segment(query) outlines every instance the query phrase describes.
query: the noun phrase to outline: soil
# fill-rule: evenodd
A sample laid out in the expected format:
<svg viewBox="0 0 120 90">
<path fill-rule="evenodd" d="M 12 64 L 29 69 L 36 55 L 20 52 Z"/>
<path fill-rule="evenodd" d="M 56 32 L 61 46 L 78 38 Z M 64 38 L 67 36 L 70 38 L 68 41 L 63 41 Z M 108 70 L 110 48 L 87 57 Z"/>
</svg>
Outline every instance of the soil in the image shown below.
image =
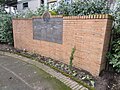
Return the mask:
<svg viewBox="0 0 120 90">
<path fill-rule="evenodd" d="M 117 73 L 113 71 L 105 71 L 99 76 L 101 77 L 97 77 L 96 80 L 96 90 L 120 90 L 120 73 Z"/>
<path fill-rule="evenodd" d="M 95 88 L 95 90 L 120 90 L 120 73 L 117 73 L 113 71 L 104 71 L 100 74 L 101 75 L 97 77 L 93 77 L 90 73 L 83 70 L 78 69 L 73 67 L 73 69 L 72 67 L 73 71 L 78 72 L 76 73 L 78 74 L 74 73 L 76 78 L 81 80 L 87 83 L 88 85 L 96 87 Z M 49 58 L 42 56 L 39 55 L 39 57 L 38 56 L 37 54 L 32 54 L 32 57 L 35 57 L 40 58 L 39 61 L 40 59 L 43 60 L 39 62 L 44 62 L 55 65 L 56 67 L 60 69 L 69 74 L 69 73 L 71 74 L 67 68 L 68 67 L 67 65 L 57 61 L 53 60 L 50 58 Z M 5 51 L 13 52 L 17 52 L 21 53 L 21 52 L 29 55 L 31 53 L 26 53 L 26 51 L 23 51 L 25 52 L 16 49 L 12 46 L 11 46 L 4 44 L 0 44 L 0 50 Z M 95 82 L 94 85 L 91 85 L 90 80 L 91 82 L 91 80 Z"/>
</svg>

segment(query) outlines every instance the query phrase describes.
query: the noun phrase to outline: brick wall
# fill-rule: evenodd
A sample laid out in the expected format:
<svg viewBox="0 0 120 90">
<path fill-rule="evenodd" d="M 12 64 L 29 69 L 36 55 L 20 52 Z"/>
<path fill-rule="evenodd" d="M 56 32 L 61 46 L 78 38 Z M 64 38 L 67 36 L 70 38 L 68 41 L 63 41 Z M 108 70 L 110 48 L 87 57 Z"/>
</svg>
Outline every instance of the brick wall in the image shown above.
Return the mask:
<svg viewBox="0 0 120 90">
<path fill-rule="evenodd" d="M 105 67 L 106 59 L 105 61 L 105 56 L 108 49 L 110 34 L 111 30 L 112 22 L 111 16 L 107 15 L 92 15 L 88 16 L 75 16 L 63 17 L 63 43 L 61 44 L 39 40 L 34 40 L 33 37 L 33 30 L 32 19 L 13 19 L 13 24 L 14 40 L 14 44 L 15 48 L 21 49 L 25 49 L 31 52 L 38 53 L 42 55 L 44 55 L 68 64 L 69 62 L 70 55 L 73 47 L 75 46 L 76 47 L 76 51 L 74 55 L 73 65 L 78 68 L 81 68 L 88 71 L 94 75 L 94 76 L 99 75 L 100 71 L 104 69 Z M 52 18 L 55 18 L 60 17 L 62 16 L 52 16 Z"/>
</svg>

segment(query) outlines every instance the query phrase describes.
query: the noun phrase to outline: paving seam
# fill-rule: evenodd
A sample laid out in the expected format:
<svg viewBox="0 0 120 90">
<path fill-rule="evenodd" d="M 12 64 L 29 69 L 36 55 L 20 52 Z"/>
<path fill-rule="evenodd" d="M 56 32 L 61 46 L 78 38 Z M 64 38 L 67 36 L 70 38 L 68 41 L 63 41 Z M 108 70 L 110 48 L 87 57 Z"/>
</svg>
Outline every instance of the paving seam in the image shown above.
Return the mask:
<svg viewBox="0 0 120 90">
<path fill-rule="evenodd" d="M 4 52 L 0 51 L 0 55 L 1 54 L 13 57 L 23 61 L 34 65 L 38 67 L 51 75 L 62 82 L 67 86 L 69 87 L 73 90 L 77 89 L 75 90 L 81 90 L 80 86 L 81 88 L 82 86 L 82 90 L 89 90 L 87 88 L 82 85 L 81 85 L 67 77 L 60 73 L 59 73 L 47 66 L 42 63 L 39 62 L 38 64 L 38 61 L 35 61 L 33 60 L 19 55 L 7 52 Z M 74 86 L 73 84 L 74 82 Z"/>
</svg>

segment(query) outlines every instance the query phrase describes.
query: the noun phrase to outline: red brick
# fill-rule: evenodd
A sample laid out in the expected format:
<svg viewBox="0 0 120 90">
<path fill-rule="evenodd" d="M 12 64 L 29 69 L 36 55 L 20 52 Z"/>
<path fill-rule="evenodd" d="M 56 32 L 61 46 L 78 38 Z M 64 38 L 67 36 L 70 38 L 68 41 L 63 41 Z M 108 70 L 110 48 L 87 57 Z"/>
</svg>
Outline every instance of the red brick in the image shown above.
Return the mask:
<svg viewBox="0 0 120 90">
<path fill-rule="evenodd" d="M 81 68 L 88 71 L 92 74 L 96 76 L 97 75 L 99 75 L 100 71 L 104 69 L 106 60 L 105 59 L 106 53 L 108 49 L 110 35 L 112 23 L 112 20 L 111 20 L 109 15 L 96 15 L 91 16 L 75 16 L 63 17 L 63 44 L 59 44 L 51 42 L 49 42 L 41 40 L 33 40 L 32 19 L 17 19 L 13 20 L 13 24 L 14 40 L 14 44 L 15 48 L 22 49 L 27 49 L 28 51 L 38 53 L 47 56 L 65 63 L 68 64 L 70 59 L 72 49 L 75 45 L 76 49 L 76 51 L 74 55 L 74 58 L 73 63 L 75 67 L 80 68 Z M 57 16 L 53 17 L 54 18 Z"/>
</svg>

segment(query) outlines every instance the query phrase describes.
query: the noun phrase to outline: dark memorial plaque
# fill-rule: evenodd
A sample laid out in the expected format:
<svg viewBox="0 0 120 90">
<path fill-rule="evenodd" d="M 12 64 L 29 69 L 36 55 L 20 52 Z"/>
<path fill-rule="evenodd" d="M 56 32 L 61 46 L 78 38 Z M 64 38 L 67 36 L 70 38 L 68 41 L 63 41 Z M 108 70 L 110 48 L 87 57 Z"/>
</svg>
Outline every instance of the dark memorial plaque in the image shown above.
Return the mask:
<svg viewBox="0 0 120 90">
<path fill-rule="evenodd" d="M 62 41 L 63 35 L 63 18 L 61 17 L 51 17 L 50 19 L 50 15 L 49 12 L 47 12 L 43 14 L 43 18 L 34 18 L 33 21 L 33 39 L 37 40 L 41 40 L 57 43 L 62 44 L 63 40 Z"/>
</svg>

